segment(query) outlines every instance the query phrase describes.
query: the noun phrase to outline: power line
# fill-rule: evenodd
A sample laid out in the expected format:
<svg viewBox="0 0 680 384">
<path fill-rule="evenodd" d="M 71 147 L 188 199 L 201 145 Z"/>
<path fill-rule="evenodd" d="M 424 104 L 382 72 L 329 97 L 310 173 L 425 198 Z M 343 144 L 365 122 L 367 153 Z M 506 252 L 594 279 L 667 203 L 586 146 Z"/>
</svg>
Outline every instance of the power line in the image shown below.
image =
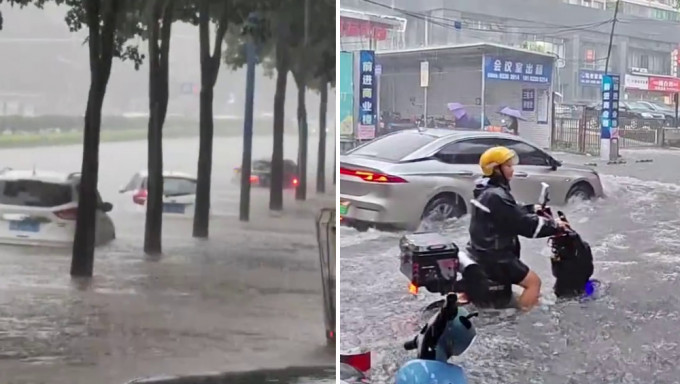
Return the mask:
<svg viewBox="0 0 680 384">
<path fill-rule="evenodd" d="M 603 21 L 579 25 L 565 25 L 553 24 L 542 22 L 536 22 L 544 25 L 542 26 L 514 25 L 506 25 L 503 27 L 515 29 L 514 31 L 502 28 L 496 30 L 468 27 L 464 29 L 486 32 L 504 33 L 516 33 L 523 29 L 525 30 L 536 31 L 540 29 L 548 29 L 552 31 L 551 35 L 557 35 L 563 33 L 582 31 L 591 31 L 598 27 L 612 23 L 612 19 L 603 20 Z M 463 29 L 463 21 L 453 19 L 444 17 L 434 16 L 422 13 L 399 8 L 372 0 L 361 0 L 367 3 L 395 11 L 403 15 L 409 16 L 417 19 L 427 21 L 432 24 L 447 28 L 451 28 L 457 30 Z M 446 10 L 459 11 L 451 8 L 446 8 Z M 542 34 L 534 32 L 529 34 Z"/>
<path fill-rule="evenodd" d="M 608 51 L 607 56 L 605 67 L 605 74 L 608 74 L 609 64 L 613 43 L 614 33 L 617 20 L 617 18 L 620 6 L 620 1 L 622 0 L 617 0 L 616 2 L 613 19 L 611 31 L 609 39 Z"/>
</svg>

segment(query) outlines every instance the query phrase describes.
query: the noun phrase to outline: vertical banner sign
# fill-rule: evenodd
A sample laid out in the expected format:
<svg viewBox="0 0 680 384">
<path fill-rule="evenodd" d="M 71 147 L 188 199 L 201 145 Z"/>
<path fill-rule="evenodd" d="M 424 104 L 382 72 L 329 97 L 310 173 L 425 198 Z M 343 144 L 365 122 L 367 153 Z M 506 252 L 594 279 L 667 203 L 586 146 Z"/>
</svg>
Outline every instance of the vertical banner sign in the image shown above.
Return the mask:
<svg viewBox="0 0 680 384">
<path fill-rule="evenodd" d="M 428 61 L 424 61 L 420 63 L 420 82 L 421 87 L 425 88 L 429 86 L 429 63 Z"/>
<path fill-rule="evenodd" d="M 375 106 L 375 51 L 360 50 L 359 71 L 359 80 L 360 78 L 359 90 L 360 94 L 359 99 L 359 120 L 357 136 L 358 140 L 370 140 L 375 138 L 376 125 Z"/>
<path fill-rule="evenodd" d="M 524 111 L 531 112 L 535 110 L 535 89 L 523 89 L 522 92 L 522 111 Z"/>
<path fill-rule="evenodd" d="M 619 108 L 619 98 L 620 80 L 618 75 L 604 75 L 602 81 L 602 104 L 601 127 L 601 139 L 617 139 L 619 136 L 618 122 Z"/>
<path fill-rule="evenodd" d="M 340 52 L 340 71 L 339 75 L 340 79 L 339 83 L 340 103 L 340 132 L 341 138 L 351 138 L 354 133 L 354 68 L 353 64 L 354 60 L 352 52 Z"/>
</svg>

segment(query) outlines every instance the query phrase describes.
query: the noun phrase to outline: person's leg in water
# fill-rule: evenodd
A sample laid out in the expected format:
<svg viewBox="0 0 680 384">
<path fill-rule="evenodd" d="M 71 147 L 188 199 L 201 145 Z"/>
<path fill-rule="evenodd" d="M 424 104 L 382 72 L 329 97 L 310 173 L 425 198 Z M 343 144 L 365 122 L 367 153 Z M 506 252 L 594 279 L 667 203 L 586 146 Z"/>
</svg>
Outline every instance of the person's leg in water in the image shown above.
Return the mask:
<svg viewBox="0 0 680 384">
<path fill-rule="evenodd" d="M 524 289 L 519 298 L 518 299 L 518 305 L 522 311 L 528 311 L 538 304 L 539 296 L 540 295 L 541 281 L 538 275 L 534 271 L 529 270 L 525 277 L 520 281 L 518 285 Z"/>
<path fill-rule="evenodd" d="M 517 306 L 524 311 L 530 311 L 538 302 L 541 285 L 541 281 L 537 274 L 534 272 L 518 258 L 514 258 L 500 263 L 505 280 L 504 283 L 508 283 L 514 285 L 518 285 L 523 288 L 523 291 L 517 300 Z"/>
</svg>

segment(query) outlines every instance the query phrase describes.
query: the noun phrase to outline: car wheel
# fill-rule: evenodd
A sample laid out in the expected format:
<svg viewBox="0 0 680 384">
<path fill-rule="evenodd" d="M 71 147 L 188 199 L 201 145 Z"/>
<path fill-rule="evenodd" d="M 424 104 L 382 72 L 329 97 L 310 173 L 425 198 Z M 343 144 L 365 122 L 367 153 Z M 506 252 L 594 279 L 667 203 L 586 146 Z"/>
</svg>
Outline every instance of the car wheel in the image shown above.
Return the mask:
<svg viewBox="0 0 680 384">
<path fill-rule="evenodd" d="M 567 202 L 573 199 L 584 200 L 591 200 L 594 196 L 594 192 L 592 187 L 588 184 L 584 182 L 576 184 L 572 186 L 567 195 Z"/>
<path fill-rule="evenodd" d="M 464 215 L 466 211 L 461 197 L 455 194 L 448 195 L 443 195 L 436 197 L 428 203 L 422 215 L 422 219 L 437 222 L 444 221 L 455 218 L 458 218 Z"/>
</svg>

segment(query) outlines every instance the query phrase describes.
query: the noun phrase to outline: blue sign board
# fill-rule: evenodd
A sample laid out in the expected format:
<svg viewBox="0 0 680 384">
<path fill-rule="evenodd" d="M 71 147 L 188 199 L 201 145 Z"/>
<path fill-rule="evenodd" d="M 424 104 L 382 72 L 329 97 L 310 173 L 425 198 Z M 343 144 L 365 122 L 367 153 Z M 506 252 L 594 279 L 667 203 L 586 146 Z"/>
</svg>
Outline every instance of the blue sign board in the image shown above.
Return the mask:
<svg viewBox="0 0 680 384">
<path fill-rule="evenodd" d="M 579 84 L 586 86 L 601 86 L 603 77 L 606 73 L 602 71 L 584 70 L 579 70 Z"/>
<path fill-rule="evenodd" d="M 522 111 L 534 111 L 535 109 L 535 89 L 523 89 L 522 92 Z"/>
<path fill-rule="evenodd" d="M 360 50 L 359 71 L 359 126 L 371 126 L 375 127 L 375 115 L 376 111 L 375 104 L 375 55 L 374 51 Z"/>
<path fill-rule="evenodd" d="M 618 137 L 619 99 L 620 79 L 618 75 L 603 75 L 602 82 L 602 102 L 601 125 L 601 139 L 619 138 Z"/>
<path fill-rule="evenodd" d="M 520 82 L 544 84 L 551 84 L 553 67 L 551 60 L 541 60 L 536 58 L 519 60 L 514 60 L 498 57 L 486 56 L 484 66 L 484 75 L 487 80 L 500 80 Z"/>
</svg>

